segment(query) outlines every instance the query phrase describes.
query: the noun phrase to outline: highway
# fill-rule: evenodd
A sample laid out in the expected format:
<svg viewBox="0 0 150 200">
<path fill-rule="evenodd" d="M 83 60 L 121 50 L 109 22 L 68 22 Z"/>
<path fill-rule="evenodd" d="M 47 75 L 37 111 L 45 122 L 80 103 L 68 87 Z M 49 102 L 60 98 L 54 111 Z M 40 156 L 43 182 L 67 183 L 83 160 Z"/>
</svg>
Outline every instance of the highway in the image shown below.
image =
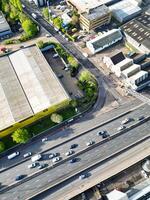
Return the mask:
<svg viewBox="0 0 150 200">
<path fill-rule="evenodd" d="M 102 130 L 107 130 L 110 135 L 114 135 L 117 131 L 117 129 L 120 125 L 122 120 L 123 120 L 128 117 L 129 118 L 133 118 L 136 120 L 127 124 L 126 127 L 129 127 L 134 124 L 140 122 L 135 118 L 138 116 L 145 115 L 143 116 L 148 116 L 150 112 L 150 107 L 146 105 L 142 105 L 142 106 L 123 116 L 118 118 L 115 120 L 111 122 L 101 126 L 99 126 L 93 130 L 91 130 L 85 134 L 80 135 L 76 138 L 64 143 L 57 147 L 54 147 L 51 151 L 51 149 L 43 153 L 43 160 L 39 162 L 41 163 L 45 163 L 51 165 L 52 165 L 52 161 L 47 156 L 51 153 L 59 153 L 62 158 L 64 159 L 66 158 L 65 154 L 70 148 L 71 144 L 76 143 L 74 144 L 78 144 L 78 147 L 74 150 L 76 154 L 77 153 L 81 151 L 85 148 L 86 148 L 86 143 L 91 140 L 98 142 L 103 140 L 101 136 L 97 136 L 97 132 L 101 131 Z M 15 177 L 18 175 L 22 174 L 29 175 L 33 173 L 38 172 L 37 168 L 32 169 L 28 169 L 27 166 L 32 163 L 30 159 L 14 167 L 7 170 L 2 173 L 0 173 L 0 178 L 1 182 L 3 185 L 7 185 L 11 184 L 15 181 Z M 33 152 L 36 152 L 35 149 L 33 149 Z M 49 144 L 49 141 L 45 142 Z"/>
<path fill-rule="evenodd" d="M 3 200 L 7 200 L 11 199 L 15 200 L 19 199 L 23 200 L 33 195 L 46 187 L 50 186 L 55 183 L 59 182 L 60 179 L 64 179 L 72 174 L 76 173 L 81 170 L 84 170 L 84 168 L 111 155 L 111 154 L 115 153 L 139 140 L 143 138 L 144 137 L 149 135 L 150 124 L 150 120 L 132 129 L 124 134 L 121 135 L 115 138 L 97 146 L 97 145 L 91 149 L 88 150 L 78 155 L 78 160 L 80 161 L 72 164 L 71 164 L 67 161 L 45 172 L 40 175 L 35 177 L 30 180 L 19 185 L 9 190 L 4 193 L 0 192 L 0 199 Z"/>
</svg>

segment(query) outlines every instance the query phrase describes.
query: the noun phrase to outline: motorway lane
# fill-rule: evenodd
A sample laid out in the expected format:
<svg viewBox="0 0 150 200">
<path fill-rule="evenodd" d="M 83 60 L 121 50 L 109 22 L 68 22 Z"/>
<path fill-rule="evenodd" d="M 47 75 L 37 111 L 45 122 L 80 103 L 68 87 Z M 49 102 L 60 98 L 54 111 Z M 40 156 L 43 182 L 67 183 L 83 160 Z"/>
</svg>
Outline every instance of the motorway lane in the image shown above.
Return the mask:
<svg viewBox="0 0 150 200">
<path fill-rule="evenodd" d="M 55 145 L 60 144 L 65 141 L 87 130 L 89 130 L 94 127 L 122 113 L 122 112 L 126 112 L 128 110 L 132 109 L 140 104 L 141 103 L 137 100 L 133 100 L 135 101 L 128 102 L 118 108 L 113 110 L 108 113 L 104 113 L 101 115 L 95 117 L 94 114 L 94 113 L 87 114 L 83 117 L 78 119 L 74 124 L 70 125 L 70 127 L 64 130 L 58 130 L 52 133 L 51 131 L 47 131 L 48 139 L 49 137 L 49 142 L 47 143 L 42 143 L 41 140 L 43 136 L 42 136 L 32 143 L 28 143 L 22 147 L 18 147 L 16 151 L 20 151 L 20 156 L 15 158 L 16 159 L 8 160 L 6 156 L 1 158 L 0 159 L 0 171 L 23 160 L 23 155 L 27 152 L 31 152 L 35 153 L 44 151 L 55 146 Z"/>
<path fill-rule="evenodd" d="M 97 146 L 78 156 L 78 159 L 82 161 L 80 161 L 72 164 L 68 163 L 68 161 L 52 169 L 51 169 L 44 173 L 36 177 L 35 177 L 28 181 L 21 184 L 21 185 L 14 187 L 16 188 L 11 189 L 3 194 L 0 194 L 0 199 L 3 200 L 12 200 L 10 199 L 17 200 L 23 200 L 36 193 L 48 186 L 68 176 L 72 175 L 72 173 L 75 173 L 96 162 L 106 158 L 107 157 L 116 152 L 130 145 L 146 136 L 150 135 L 149 133 L 150 125 L 150 121 L 147 121 L 147 122 L 123 134 L 112 140 L 110 140 L 106 143 L 102 144 L 99 146 Z"/>
<path fill-rule="evenodd" d="M 137 109 L 130 113 L 125 116 L 119 118 L 107 124 L 97 128 L 73 140 L 61 145 L 62 146 L 57 147 L 52 150 L 50 150 L 43 154 L 43 161 L 40 161 L 40 163 L 44 163 L 43 162 L 47 164 L 52 165 L 52 161 L 48 158 L 48 155 L 51 153 L 60 153 L 60 155 L 63 159 L 66 158 L 65 154 L 70 148 L 71 144 L 73 144 L 74 143 L 79 145 L 75 150 L 74 148 L 75 153 L 76 153 L 86 148 L 86 143 L 91 140 L 98 142 L 103 140 L 101 136 L 97 136 L 97 132 L 101 131 L 102 130 L 107 130 L 110 135 L 112 135 L 116 133 L 117 131 L 117 129 L 120 125 L 121 121 L 125 119 L 127 117 L 135 118 L 136 119 L 136 117 L 141 115 L 148 116 L 148 115 L 150 112 L 150 107 L 146 105 L 144 105 L 139 108 L 141 109 Z M 13 183 L 15 179 L 16 176 L 21 174 L 25 174 L 29 175 L 33 173 L 38 171 L 38 169 L 36 168 L 32 169 L 28 169 L 27 167 L 30 163 L 31 165 L 31 160 L 29 160 L 16 166 L 0 174 L 0 178 L 1 182 L 3 185 L 7 185 Z M 137 120 L 134 121 L 129 123 L 125 126 L 127 127 L 131 126 L 134 123 L 138 122 Z M 48 143 L 49 143 L 49 141 L 45 142 Z"/>
<path fill-rule="evenodd" d="M 91 175 L 87 178 L 81 181 L 78 177 L 80 176 L 76 176 L 66 181 L 52 189 L 48 190 L 33 198 L 32 200 L 67 200 L 74 196 L 81 193 L 94 186 L 107 179 L 107 178 L 116 174 L 131 166 L 137 162 L 140 161 L 148 155 L 150 151 L 150 140 L 140 144 L 124 153 L 101 165 L 96 167 L 95 169 L 94 166 L 91 170 L 87 170 Z M 137 158 L 136 154 L 137 155 L 139 156 Z"/>
</svg>

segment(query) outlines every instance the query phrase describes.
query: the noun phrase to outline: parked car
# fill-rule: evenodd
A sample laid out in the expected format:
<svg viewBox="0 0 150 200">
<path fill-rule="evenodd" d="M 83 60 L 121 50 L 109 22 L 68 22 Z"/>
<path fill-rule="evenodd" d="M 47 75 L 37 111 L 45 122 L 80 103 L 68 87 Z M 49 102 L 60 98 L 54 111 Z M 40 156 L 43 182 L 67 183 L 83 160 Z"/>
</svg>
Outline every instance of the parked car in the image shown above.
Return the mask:
<svg viewBox="0 0 150 200">
<path fill-rule="evenodd" d="M 110 136 L 108 132 L 104 132 L 104 134 L 102 136 L 103 140 L 104 139 Z"/>
<path fill-rule="evenodd" d="M 70 147 L 70 149 L 73 149 L 77 147 L 79 145 L 77 144 L 72 144 Z"/>
<path fill-rule="evenodd" d="M 22 156 L 25 158 L 29 157 L 33 154 L 30 152 L 26 153 Z"/>
<path fill-rule="evenodd" d="M 73 158 L 68 162 L 71 163 L 75 163 L 77 160 L 77 158 Z"/>
<path fill-rule="evenodd" d="M 116 129 L 119 131 L 124 130 L 126 127 L 125 126 L 121 126 Z"/>
<path fill-rule="evenodd" d="M 67 156 L 73 155 L 72 154 L 75 152 L 71 150 L 67 152 L 64 154 Z"/>
<path fill-rule="evenodd" d="M 60 161 L 60 157 L 56 157 L 52 159 L 53 164 L 54 163 Z"/>
<path fill-rule="evenodd" d="M 102 136 L 104 134 L 106 134 L 104 133 L 108 131 L 103 130 L 105 131 L 101 131 L 97 132 L 98 137 L 99 136 Z"/>
<path fill-rule="evenodd" d="M 45 142 L 49 139 L 46 137 L 42 139 L 42 142 Z"/>
<path fill-rule="evenodd" d="M 86 145 L 89 146 L 93 145 L 95 142 L 91 140 L 92 141 L 87 142 Z"/>
<path fill-rule="evenodd" d="M 142 116 L 138 117 L 138 119 L 139 121 L 144 119 L 146 117 L 143 116 Z"/>
<path fill-rule="evenodd" d="M 28 165 L 28 169 L 34 168 L 39 164 L 35 162 L 33 163 L 32 163 Z"/>
<path fill-rule="evenodd" d="M 57 52 L 56 54 L 53 55 L 53 58 L 57 58 L 58 56 Z"/>
<path fill-rule="evenodd" d="M 39 161 L 42 157 L 42 155 L 41 154 L 37 154 L 31 157 L 32 162 Z"/>
<path fill-rule="evenodd" d="M 128 123 L 133 119 L 129 118 L 126 118 L 120 123 L 123 125 Z"/>
<path fill-rule="evenodd" d="M 24 175 L 17 175 L 15 179 L 15 181 L 18 181 L 24 178 L 26 176 Z"/>
<path fill-rule="evenodd" d="M 87 174 L 81 174 L 79 177 L 80 180 L 84 179 L 88 177 Z"/>
</svg>

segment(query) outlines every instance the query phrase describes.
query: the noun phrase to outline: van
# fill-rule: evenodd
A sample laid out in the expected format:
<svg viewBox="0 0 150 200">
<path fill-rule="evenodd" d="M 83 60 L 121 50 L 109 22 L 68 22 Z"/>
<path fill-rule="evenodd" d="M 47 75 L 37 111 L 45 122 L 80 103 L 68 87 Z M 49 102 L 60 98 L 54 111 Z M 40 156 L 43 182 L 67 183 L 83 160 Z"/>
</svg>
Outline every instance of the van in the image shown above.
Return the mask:
<svg viewBox="0 0 150 200">
<path fill-rule="evenodd" d="M 20 152 L 15 152 L 13 153 L 9 155 L 8 154 L 8 158 L 9 160 L 15 158 L 17 156 L 19 156 Z"/>
<path fill-rule="evenodd" d="M 32 162 L 34 162 L 39 160 L 43 157 L 42 156 L 41 154 L 38 154 L 31 157 Z"/>
</svg>

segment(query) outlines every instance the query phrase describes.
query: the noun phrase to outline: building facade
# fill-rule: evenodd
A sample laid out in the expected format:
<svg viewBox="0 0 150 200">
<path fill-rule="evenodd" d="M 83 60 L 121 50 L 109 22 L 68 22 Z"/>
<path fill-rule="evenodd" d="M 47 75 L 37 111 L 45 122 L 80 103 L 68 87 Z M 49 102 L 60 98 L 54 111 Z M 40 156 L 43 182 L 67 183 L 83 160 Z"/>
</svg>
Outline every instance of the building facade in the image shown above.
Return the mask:
<svg viewBox="0 0 150 200">
<path fill-rule="evenodd" d="M 0 38 L 1 40 L 7 38 L 11 35 L 12 35 L 12 32 L 10 27 L 4 16 L 2 12 L 0 10 Z"/>
</svg>

